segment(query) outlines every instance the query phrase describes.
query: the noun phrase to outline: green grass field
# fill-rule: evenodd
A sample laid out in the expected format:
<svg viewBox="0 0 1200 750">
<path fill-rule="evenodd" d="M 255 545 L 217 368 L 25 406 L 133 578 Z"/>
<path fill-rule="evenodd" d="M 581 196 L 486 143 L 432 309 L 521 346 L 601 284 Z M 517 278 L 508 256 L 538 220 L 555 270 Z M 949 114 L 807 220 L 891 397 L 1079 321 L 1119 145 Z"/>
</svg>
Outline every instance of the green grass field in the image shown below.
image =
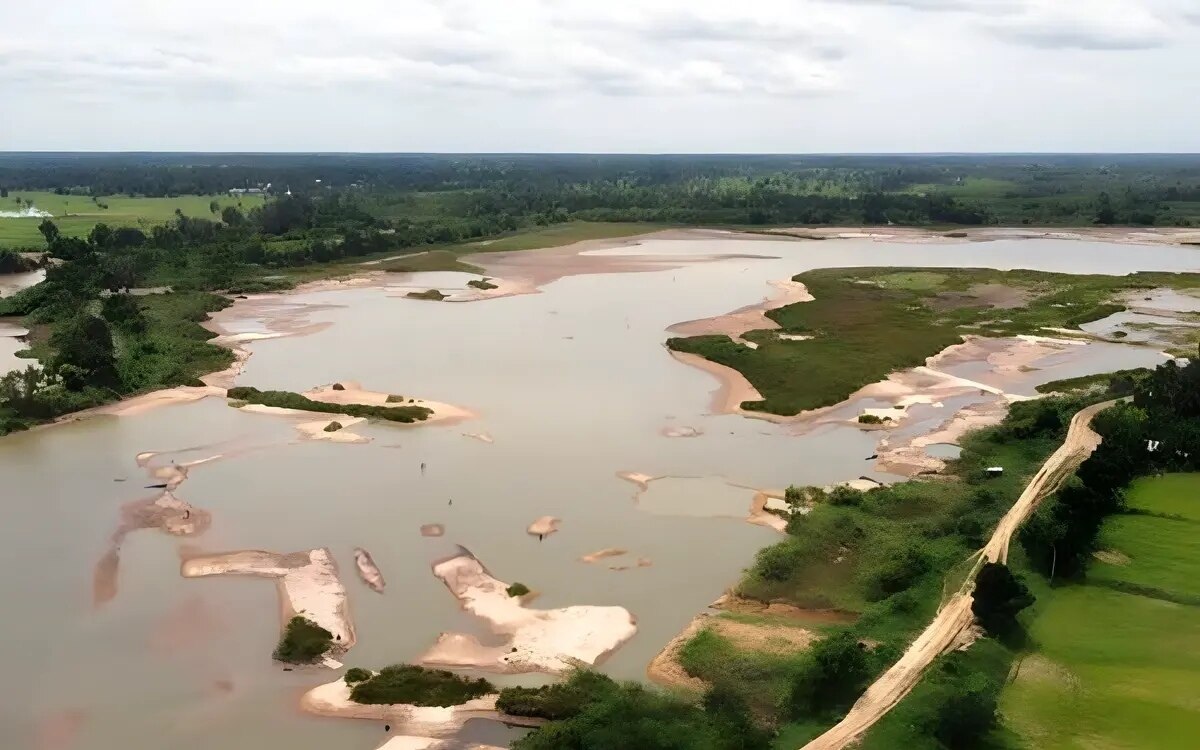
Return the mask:
<svg viewBox="0 0 1200 750">
<path fill-rule="evenodd" d="M 1128 565 L 1097 563 L 1089 569 L 1090 584 L 1038 591 L 1039 599 L 1028 629 L 1037 651 L 1026 658 L 1002 696 L 1001 708 L 1010 729 L 1019 734 L 1027 746 L 1047 750 L 1097 748 L 1168 750 L 1194 748 L 1200 733 L 1200 608 L 1109 588 L 1116 581 L 1162 591 L 1195 590 L 1200 561 L 1195 522 L 1134 515 L 1111 517 L 1102 531 L 1102 546 L 1130 556 Z M 1200 498 L 1200 473 L 1139 480 L 1129 494 L 1129 507 L 1140 511 L 1195 516 Z"/>
<path fill-rule="evenodd" d="M 35 208 L 52 213 L 61 233 L 71 236 L 85 236 L 96 223 L 103 222 L 113 226 L 137 226 L 146 227 L 170 221 L 177 208 L 190 217 L 214 218 L 209 203 L 215 199 L 222 208 L 229 205 L 240 206 L 243 211 L 262 205 L 265 199 L 261 196 L 244 196 L 238 199 L 227 195 L 212 196 L 189 195 L 172 198 L 158 198 L 119 196 L 115 195 L 99 197 L 94 201 L 90 196 L 60 195 L 50 192 L 12 190 L 7 198 L 0 199 L 0 212 L 20 210 L 15 199 L 20 198 L 25 202 L 32 202 Z M 0 218 L 0 247 L 22 247 L 41 248 L 44 242 L 37 228 L 42 218 Z"/>
</svg>

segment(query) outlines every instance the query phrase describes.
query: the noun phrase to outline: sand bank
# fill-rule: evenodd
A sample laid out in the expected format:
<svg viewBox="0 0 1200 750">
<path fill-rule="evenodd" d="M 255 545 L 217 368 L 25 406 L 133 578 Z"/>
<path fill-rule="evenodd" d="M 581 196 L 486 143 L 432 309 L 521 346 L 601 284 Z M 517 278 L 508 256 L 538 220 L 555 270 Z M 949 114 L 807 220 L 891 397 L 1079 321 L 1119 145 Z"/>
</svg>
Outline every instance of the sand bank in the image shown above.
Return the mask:
<svg viewBox="0 0 1200 750">
<path fill-rule="evenodd" d="M 618 472 L 617 477 L 633 483 L 639 487 L 639 489 L 643 491 L 648 489 L 649 483 L 657 479 L 662 478 L 639 472 Z"/>
<path fill-rule="evenodd" d="M 463 436 L 478 440 L 489 444 L 494 443 L 494 438 L 490 433 L 484 432 L 480 432 L 478 433 L 462 433 Z"/>
<path fill-rule="evenodd" d="M 660 430 L 660 434 L 669 438 L 688 438 L 703 436 L 703 430 L 689 426 L 665 426 Z"/>
<path fill-rule="evenodd" d="M 392 738 L 389 742 L 399 739 L 406 740 L 453 737 L 469 719 L 487 719 L 518 726 L 535 727 L 545 723 L 542 719 L 510 716 L 496 710 L 496 694 L 470 700 L 460 705 L 445 707 L 424 707 L 407 704 L 359 704 L 350 700 L 351 688 L 342 678 L 312 689 L 301 697 L 301 708 L 306 712 L 322 716 L 371 720 L 390 723 L 395 734 L 409 736 Z M 415 747 L 429 747 L 433 745 L 411 745 Z"/>
<path fill-rule="evenodd" d="M 788 523 L 787 519 L 768 510 L 771 500 L 782 501 L 783 493 L 771 491 L 757 491 L 752 499 L 749 514 L 746 520 L 750 523 L 767 527 L 780 532 L 786 532 Z M 779 506 L 774 504 L 775 508 Z"/>
<path fill-rule="evenodd" d="M 425 524 L 420 527 L 420 532 L 422 536 L 429 537 L 440 537 L 444 535 L 445 530 L 443 524 Z"/>
<path fill-rule="evenodd" d="M 561 519 L 551 516 L 544 516 L 537 519 L 527 527 L 527 533 L 531 535 L 543 536 L 558 532 Z"/>
<path fill-rule="evenodd" d="M 389 407 L 414 406 L 427 408 L 433 412 L 428 418 L 411 424 L 429 424 L 437 422 L 457 422 L 477 416 L 467 409 L 445 403 L 410 397 L 401 401 L 389 402 L 390 393 L 366 390 L 358 382 L 345 380 L 332 384 L 315 388 L 301 394 L 310 400 L 333 405 L 359 405 Z M 342 386 L 335 390 L 334 385 Z"/>
<path fill-rule="evenodd" d="M 361 579 L 371 588 L 379 593 L 383 593 L 386 584 L 384 579 L 369 552 L 356 546 L 354 552 L 356 567 Z"/>
<path fill-rule="evenodd" d="M 355 644 L 355 630 L 350 616 L 346 592 L 338 576 L 337 566 L 328 549 L 321 548 L 308 551 L 283 554 L 252 550 L 213 555 L 187 557 L 181 563 L 181 573 L 186 579 L 216 575 L 246 575 L 275 579 L 280 600 L 281 624 L 300 614 L 335 635 L 335 651 L 345 651 Z"/>
<path fill-rule="evenodd" d="M 507 643 L 493 647 L 484 646 L 472 635 L 443 633 L 421 660 L 427 665 L 470 668 L 509 673 L 536 672 L 562 673 L 579 664 L 593 665 L 634 635 L 636 626 L 633 616 L 623 607 L 577 606 L 547 610 L 530 609 L 519 599 L 506 594 L 507 584 L 491 576 L 481 563 L 464 548 L 458 554 L 434 565 L 433 572 L 460 602 L 465 610 L 488 622 L 494 632 L 507 638 Z"/>
<path fill-rule="evenodd" d="M 626 555 L 628 550 L 617 548 L 606 548 L 592 553 L 586 554 L 580 557 L 580 561 L 591 564 L 607 558 Z"/>
<path fill-rule="evenodd" d="M 1182 244 L 1200 242 L 1200 230 L 1183 228 L 1110 227 L 1057 228 L 1053 227 L 981 227 L 957 228 L 949 233 L 917 227 L 884 226 L 872 227 L 836 227 L 828 226 L 767 229 L 761 231 L 767 236 L 782 236 L 803 239 L 866 239 L 885 242 L 958 243 L 1021 239 L 1049 239 L 1093 241 L 1129 244 Z"/>
<path fill-rule="evenodd" d="M 728 335 L 733 341 L 750 346 L 754 343 L 743 340 L 742 336 L 749 331 L 779 328 L 778 324 L 766 315 L 767 312 L 795 303 L 812 301 L 814 299 L 804 284 L 790 279 L 768 281 L 769 285 L 775 289 L 777 293 L 766 297 L 759 303 L 747 306 L 723 315 L 674 324 L 667 329 L 671 333 L 686 337 L 704 335 Z"/>
</svg>

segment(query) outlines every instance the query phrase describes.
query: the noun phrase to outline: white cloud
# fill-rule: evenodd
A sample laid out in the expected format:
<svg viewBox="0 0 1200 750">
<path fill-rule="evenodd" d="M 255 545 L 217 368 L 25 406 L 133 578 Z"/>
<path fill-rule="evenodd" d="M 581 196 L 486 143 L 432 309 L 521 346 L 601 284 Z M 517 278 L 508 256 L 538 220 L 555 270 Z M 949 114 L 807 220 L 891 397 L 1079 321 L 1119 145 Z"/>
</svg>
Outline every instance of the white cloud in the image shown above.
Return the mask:
<svg viewBox="0 0 1200 750">
<path fill-rule="evenodd" d="M 0 27 L 0 148 L 309 148 L 373 149 L 726 150 L 776 151 L 988 148 L 1009 143 L 1027 149 L 1054 148 L 1031 117 L 1003 124 L 1030 101 L 1050 102 L 1063 133 L 1079 133 L 1093 91 L 1117 89 L 1168 101 L 1185 115 L 1200 110 L 1191 79 L 1179 81 L 1180 71 L 1191 69 L 1200 31 L 1196 0 L 597 0 L 175 0 L 171 2 L 60 0 L 50 4 L 11 4 Z M 1200 142 L 1147 111 L 1115 114 L 1132 125 L 1105 129 L 1114 138 L 1142 138 L 1162 127 L 1164 142 Z M 963 124 L 965 98 L 980 120 Z M 1150 149 L 1153 144 L 1130 142 L 1127 148 Z M 1076 143 L 1064 135 L 1058 148 Z"/>
</svg>

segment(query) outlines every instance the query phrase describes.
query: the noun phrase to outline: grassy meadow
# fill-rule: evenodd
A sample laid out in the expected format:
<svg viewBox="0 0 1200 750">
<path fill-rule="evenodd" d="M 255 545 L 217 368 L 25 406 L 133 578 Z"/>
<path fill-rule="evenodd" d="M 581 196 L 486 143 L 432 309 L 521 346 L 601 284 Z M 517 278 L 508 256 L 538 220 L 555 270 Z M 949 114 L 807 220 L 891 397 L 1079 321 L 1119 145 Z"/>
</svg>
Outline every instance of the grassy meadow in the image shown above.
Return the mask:
<svg viewBox="0 0 1200 750">
<path fill-rule="evenodd" d="M 1100 554 L 1111 562 L 1096 561 L 1089 569 L 1087 584 L 1053 589 L 1043 586 L 1036 592 L 1039 600 L 1027 623 L 1034 652 L 1024 658 L 1001 697 L 1001 709 L 1009 729 L 1019 735 L 1026 746 L 1049 750 L 1081 750 L 1085 748 L 1116 748 L 1166 750 L 1193 748 L 1200 733 L 1200 606 L 1172 601 L 1198 594 L 1200 510 L 1200 473 L 1139 479 L 1126 495 L 1130 513 L 1109 518 L 1101 531 Z"/>
<path fill-rule="evenodd" d="M 202 218 L 213 217 L 209 204 L 215 199 L 221 207 L 232 205 L 247 211 L 264 203 L 264 196 L 186 195 L 172 198 L 142 197 L 115 195 L 96 197 L 77 195 L 59 195 L 52 192 L 12 190 L 7 198 L 0 198 L 0 212 L 21 210 L 16 199 L 21 198 L 24 204 L 31 202 L 35 208 L 52 213 L 54 221 L 64 235 L 82 237 L 87 235 L 95 224 L 101 222 L 114 226 L 138 226 L 144 228 L 169 221 L 179 208 L 185 215 Z M 42 248 L 44 241 L 38 230 L 42 218 L 0 218 L 0 247 Z"/>
</svg>

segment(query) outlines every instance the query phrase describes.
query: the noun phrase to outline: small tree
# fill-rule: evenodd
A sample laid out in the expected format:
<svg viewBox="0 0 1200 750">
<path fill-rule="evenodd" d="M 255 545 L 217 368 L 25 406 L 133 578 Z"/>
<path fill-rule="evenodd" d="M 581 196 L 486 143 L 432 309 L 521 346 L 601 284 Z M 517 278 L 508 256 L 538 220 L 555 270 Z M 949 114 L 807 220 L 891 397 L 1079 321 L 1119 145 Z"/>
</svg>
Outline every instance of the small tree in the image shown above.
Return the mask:
<svg viewBox="0 0 1200 750">
<path fill-rule="evenodd" d="M 111 331 L 107 322 L 102 318 L 84 313 L 68 321 L 51 336 L 51 344 L 57 351 L 54 363 L 56 371 L 63 379 L 69 389 L 78 390 L 88 385 L 108 386 L 116 381 L 115 357 Z"/>
<path fill-rule="evenodd" d="M 867 657 L 863 647 L 851 633 L 844 631 L 818 641 L 810 651 L 808 664 L 793 677 L 789 698 L 793 716 L 806 716 L 849 706 L 862 692 L 870 675 Z"/>
<path fill-rule="evenodd" d="M 215 214 L 219 212 L 221 208 L 219 202 L 215 199 L 210 201 L 209 207 L 210 213 Z"/>
<path fill-rule="evenodd" d="M 979 622 L 990 635 L 1002 635 L 1011 633 L 1016 626 L 1016 617 L 1018 613 L 1032 604 L 1035 599 L 1022 580 L 1016 577 L 1006 565 L 998 563 L 985 563 L 976 578 L 972 611 Z"/>
<path fill-rule="evenodd" d="M 9 197 L 9 193 L 8 188 L 0 187 L 0 198 L 5 198 Z"/>
</svg>

